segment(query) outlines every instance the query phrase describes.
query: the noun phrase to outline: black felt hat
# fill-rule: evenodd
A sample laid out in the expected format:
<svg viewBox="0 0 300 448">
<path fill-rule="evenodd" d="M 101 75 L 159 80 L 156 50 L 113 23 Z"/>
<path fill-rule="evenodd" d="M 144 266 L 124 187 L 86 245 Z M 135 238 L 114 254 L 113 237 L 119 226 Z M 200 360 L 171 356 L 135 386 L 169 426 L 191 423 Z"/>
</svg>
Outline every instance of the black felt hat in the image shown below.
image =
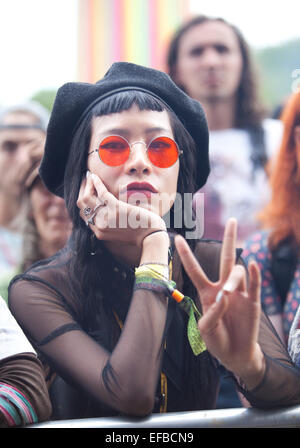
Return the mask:
<svg viewBox="0 0 300 448">
<path fill-rule="evenodd" d="M 197 189 L 201 188 L 206 182 L 209 172 L 208 141 L 208 129 L 205 114 L 199 102 L 188 97 L 182 90 L 178 88 L 168 75 L 160 71 L 130 63 L 120 62 L 114 63 L 103 78 L 95 84 L 81 83 L 66 83 L 58 90 L 47 130 L 47 135 L 44 156 L 40 168 L 40 174 L 47 188 L 56 195 L 63 196 L 64 175 L 70 149 L 72 137 L 79 124 L 96 103 L 118 92 L 133 90 L 144 91 L 161 100 L 169 108 L 175 113 L 191 135 L 197 146 Z"/>
</svg>

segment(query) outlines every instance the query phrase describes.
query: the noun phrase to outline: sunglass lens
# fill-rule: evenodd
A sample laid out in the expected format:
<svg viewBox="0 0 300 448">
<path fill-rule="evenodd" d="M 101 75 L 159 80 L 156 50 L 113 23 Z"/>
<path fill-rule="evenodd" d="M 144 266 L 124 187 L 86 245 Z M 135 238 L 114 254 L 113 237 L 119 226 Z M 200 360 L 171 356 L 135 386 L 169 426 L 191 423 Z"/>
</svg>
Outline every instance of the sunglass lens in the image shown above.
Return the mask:
<svg viewBox="0 0 300 448">
<path fill-rule="evenodd" d="M 170 167 L 175 164 L 178 159 L 178 149 L 175 141 L 170 138 L 166 137 L 158 137 L 151 142 L 148 148 L 148 156 L 152 164 L 158 167 L 162 168 L 166 168 Z"/>
<path fill-rule="evenodd" d="M 130 154 L 130 148 L 126 140 L 119 136 L 108 136 L 100 143 L 98 153 L 99 151 L 99 156 L 103 163 L 110 166 L 119 166 L 125 163 L 128 158 Z"/>
</svg>

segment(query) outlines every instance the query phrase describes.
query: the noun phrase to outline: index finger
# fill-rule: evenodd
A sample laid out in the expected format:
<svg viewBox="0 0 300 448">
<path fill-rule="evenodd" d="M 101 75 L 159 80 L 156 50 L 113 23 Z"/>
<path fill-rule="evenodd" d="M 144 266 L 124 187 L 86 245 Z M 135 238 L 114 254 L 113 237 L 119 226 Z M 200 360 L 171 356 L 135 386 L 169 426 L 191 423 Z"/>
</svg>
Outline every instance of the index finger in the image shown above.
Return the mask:
<svg viewBox="0 0 300 448">
<path fill-rule="evenodd" d="M 198 262 L 195 257 L 187 243 L 183 237 L 179 235 L 176 235 L 175 240 L 175 245 L 183 265 L 185 270 L 196 288 L 200 294 L 203 289 L 212 284 L 208 279 L 206 275 Z"/>
<path fill-rule="evenodd" d="M 104 197 L 102 196 L 109 192 L 108 191 L 101 178 L 94 173 L 90 173 L 90 177 L 97 192 L 99 198 Z"/>
<path fill-rule="evenodd" d="M 232 269 L 235 264 L 236 258 L 236 242 L 237 226 L 237 222 L 235 218 L 230 218 L 227 222 L 225 228 L 220 258 L 220 279 L 221 283 L 224 283 L 229 275 Z"/>
</svg>

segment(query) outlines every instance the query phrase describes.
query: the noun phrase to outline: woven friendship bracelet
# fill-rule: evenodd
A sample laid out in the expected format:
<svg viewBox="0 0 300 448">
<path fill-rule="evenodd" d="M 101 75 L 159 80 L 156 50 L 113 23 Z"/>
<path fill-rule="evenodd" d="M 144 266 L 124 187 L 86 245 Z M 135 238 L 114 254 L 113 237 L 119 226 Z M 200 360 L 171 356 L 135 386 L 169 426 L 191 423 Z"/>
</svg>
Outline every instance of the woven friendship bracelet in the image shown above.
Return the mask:
<svg viewBox="0 0 300 448">
<path fill-rule="evenodd" d="M 143 264 L 139 266 L 139 267 L 135 269 L 135 275 L 137 279 L 140 276 L 146 275 L 149 276 L 149 272 L 151 272 L 151 276 L 155 278 L 162 279 L 166 279 L 167 282 L 169 278 L 169 268 L 167 265 L 163 264 L 154 264 L 150 263 L 152 264 Z"/>
<path fill-rule="evenodd" d="M 165 266 L 152 264 L 145 264 L 135 269 L 135 290 L 140 289 L 152 290 L 156 292 L 163 293 L 174 299 L 178 304 L 189 316 L 187 330 L 188 339 L 193 352 L 195 356 L 207 349 L 198 329 L 197 322 L 201 318 L 201 314 L 197 308 L 194 302 L 190 297 L 186 296 L 176 289 L 176 283 L 170 280 Z"/>
</svg>

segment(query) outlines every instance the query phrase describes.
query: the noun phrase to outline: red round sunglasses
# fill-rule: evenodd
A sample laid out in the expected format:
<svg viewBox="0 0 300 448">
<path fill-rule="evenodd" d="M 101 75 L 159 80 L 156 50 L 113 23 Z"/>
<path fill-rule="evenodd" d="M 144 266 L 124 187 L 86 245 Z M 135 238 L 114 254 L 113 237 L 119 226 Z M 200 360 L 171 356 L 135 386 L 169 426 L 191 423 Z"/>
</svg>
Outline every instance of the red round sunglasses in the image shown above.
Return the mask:
<svg viewBox="0 0 300 448">
<path fill-rule="evenodd" d="M 164 136 L 160 136 L 153 139 L 146 145 L 146 143 L 142 141 L 137 141 L 130 144 L 124 137 L 116 135 L 111 135 L 104 138 L 100 143 L 98 148 L 88 153 L 88 155 L 97 152 L 102 162 L 111 167 L 119 166 L 125 163 L 128 159 L 133 145 L 139 143 L 143 143 L 146 147 L 148 157 L 152 164 L 160 168 L 168 168 L 175 164 L 179 157 L 184 152 L 179 149 L 177 143 L 169 137 Z"/>
</svg>

